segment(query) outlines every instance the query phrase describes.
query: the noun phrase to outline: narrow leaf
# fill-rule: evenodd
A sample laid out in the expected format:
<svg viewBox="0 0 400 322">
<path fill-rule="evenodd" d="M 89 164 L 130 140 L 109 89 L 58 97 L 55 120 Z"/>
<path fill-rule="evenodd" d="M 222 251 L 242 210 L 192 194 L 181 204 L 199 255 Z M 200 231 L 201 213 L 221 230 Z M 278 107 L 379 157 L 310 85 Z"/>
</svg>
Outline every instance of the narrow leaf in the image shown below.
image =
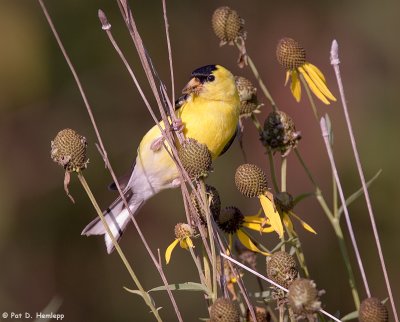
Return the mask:
<svg viewBox="0 0 400 322">
<path fill-rule="evenodd" d="M 358 311 L 354 311 L 346 315 L 342 318 L 341 317 L 341 321 L 347 321 L 352 320 L 358 318 Z"/>
<path fill-rule="evenodd" d="M 361 188 L 358 190 L 349 197 L 346 200 L 346 206 L 348 206 L 362 195 L 364 194 L 363 192 L 363 188 Z M 380 169 L 366 184 L 367 188 L 377 179 L 382 172 L 382 169 Z M 338 211 L 339 217 L 343 212 L 343 206 L 341 206 Z"/>
<path fill-rule="evenodd" d="M 184 283 L 180 283 L 172 284 L 168 285 L 169 289 L 175 291 L 200 291 L 204 292 L 208 295 L 208 291 L 207 288 L 203 285 L 199 283 L 190 282 L 186 282 Z M 149 290 L 149 292 L 160 291 L 166 291 L 166 286 L 164 285 Z"/>
</svg>

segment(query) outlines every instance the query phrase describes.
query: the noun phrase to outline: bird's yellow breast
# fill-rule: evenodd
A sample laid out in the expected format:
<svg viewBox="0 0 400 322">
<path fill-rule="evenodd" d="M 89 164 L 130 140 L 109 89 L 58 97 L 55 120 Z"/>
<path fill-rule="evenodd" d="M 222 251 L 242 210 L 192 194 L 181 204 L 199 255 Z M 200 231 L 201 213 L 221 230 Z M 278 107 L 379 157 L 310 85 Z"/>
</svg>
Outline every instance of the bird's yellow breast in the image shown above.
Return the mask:
<svg viewBox="0 0 400 322">
<path fill-rule="evenodd" d="M 195 138 L 198 142 L 206 145 L 212 154 L 213 159 L 219 155 L 235 133 L 237 127 L 239 114 L 239 99 L 227 101 L 203 99 L 202 97 L 198 96 L 185 103 L 177 113 L 184 125 L 184 133 L 185 137 Z"/>
</svg>

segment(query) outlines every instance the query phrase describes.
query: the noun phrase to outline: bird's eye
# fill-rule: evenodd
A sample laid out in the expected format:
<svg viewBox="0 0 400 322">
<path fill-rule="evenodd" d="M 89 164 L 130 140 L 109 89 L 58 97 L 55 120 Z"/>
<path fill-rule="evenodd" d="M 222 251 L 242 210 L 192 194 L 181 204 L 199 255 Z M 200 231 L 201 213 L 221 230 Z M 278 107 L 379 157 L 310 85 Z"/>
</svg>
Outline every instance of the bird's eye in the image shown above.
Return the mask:
<svg viewBox="0 0 400 322">
<path fill-rule="evenodd" d="M 214 81 L 215 80 L 215 76 L 213 75 L 208 75 L 207 77 L 207 81 L 210 82 Z"/>
</svg>

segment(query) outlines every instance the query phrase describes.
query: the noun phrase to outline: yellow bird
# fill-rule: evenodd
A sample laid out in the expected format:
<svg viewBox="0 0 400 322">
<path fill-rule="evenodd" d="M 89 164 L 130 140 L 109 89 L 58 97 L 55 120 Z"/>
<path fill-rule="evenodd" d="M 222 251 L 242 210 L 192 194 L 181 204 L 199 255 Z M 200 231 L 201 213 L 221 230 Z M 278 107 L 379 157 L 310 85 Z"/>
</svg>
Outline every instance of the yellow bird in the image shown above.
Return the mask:
<svg viewBox="0 0 400 322">
<path fill-rule="evenodd" d="M 206 145 L 210 151 L 213 159 L 218 157 L 226 151 L 234 140 L 239 119 L 239 111 L 240 101 L 234 78 L 231 72 L 219 65 L 209 65 L 193 70 L 190 80 L 183 90 L 183 95 L 177 102 L 176 116 L 182 121 L 183 131 L 186 138 L 192 138 Z M 163 146 L 159 144 L 162 137 L 159 127 L 155 125 L 144 136 L 138 148 L 136 162 L 130 175 L 120 181 L 121 185 L 132 213 L 136 214 L 145 201 L 164 189 L 174 188 L 180 185 L 178 170 L 170 156 Z M 107 221 L 115 238 L 119 240 L 130 219 L 129 213 L 119 197 L 104 213 Z M 104 235 L 108 254 L 112 252 L 113 245 L 100 220 L 96 218 L 83 230 L 82 235 Z M 161 127 L 165 125 L 160 122 Z"/>
</svg>

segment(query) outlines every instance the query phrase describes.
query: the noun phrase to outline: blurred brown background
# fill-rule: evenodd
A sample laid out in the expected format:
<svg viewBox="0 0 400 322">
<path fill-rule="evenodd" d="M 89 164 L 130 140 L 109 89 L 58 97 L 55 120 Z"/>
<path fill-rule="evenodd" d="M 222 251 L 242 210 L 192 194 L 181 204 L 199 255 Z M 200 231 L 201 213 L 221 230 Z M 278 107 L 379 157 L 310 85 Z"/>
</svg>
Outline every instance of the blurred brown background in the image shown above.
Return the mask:
<svg viewBox="0 0 400 322">
<path fill-rule="evenodd" d="M 61 128 L 73 128 L 88 139 L 90 163 L 85 175 L 102 207 L 106 207 L 116 196 L 105 188 L 111 180 L 94 145 L 96 138 L 76 85 L 36 1 L 1 0 L 0 5 L 0 275 L 0 312 L 40 312 L 56 294 L 64 300 L 59 311 L 67 321 L 152 321 L 147 308 L 140 298 L 123 290 L 123 286 L 134 288 L 117 254 L 106 255 L 102 238 L 80 236 L 81 229 L 96 215 L 74 175 L 69 189 L 77 204 L 72 204 L 63 192 L 63 170 L 50 160 L 50 142 Z M 210 18 L 214 9 L 223 4 L 235 8 L 245 20 L 248 33 L 247 48 L 279 106 L 293 117 L 304 138 L 298 146 L 329 200 L 331 195 L 331 173 L 319 129 L 305 97 L 296 105 L 288 87 L 284 88 L 284 72 L 275 60 L 275 45 L 284 35 L 298 39 L 307 50 L 308 59 L 323 71 L 335 96 L 339 96 L 329 59 L 330 44 L 334 38 L 339 41 L 342 74 L 364 168 L 368 179 L 380 169 L 384 171 L 370 190 L 394 295 L 400 307 L 398 229 L 400 222 L 398 214 L 399 183 L 398 146 L 400 47 L 397 34 L 400 26 L 398 16 L 399 6 L 396 0 L 378 1 L 184 1 L 168 1 L 168 7 L 177 92 L 184 86 L 192 70 L 203 65 L 217 63 L 224 65 L 237 74 L 253 78 L 249 72 L 236 67 L 237 52 L 231 45 L 220 48 L 211 28 Z M 111 22 L 114 35 L 129 59 L 141 83 L 146 84 L 141 67 L 115 1 L 45 1 L 67 50 L 79 74 L 91 104 L 113 166 L 118 174 L 124 173 L 134 159 L 140 138 L 153 123 L 132 82 L 99 24 L 96 10 L 103 9 Z M 319 232 L 314 237 L 298 228 L 311 273 L 319 288 L 327 290 L 322 300 L 327 311 L 347 313 L 352 309 L 352 300 L 337 242 L 330 226 L 314 198 L 308 198 L 295 210 Z M 153 249 L 163 252 L 173 238 L 173 226 L 184 219 L 180 191 L 165 191 L 147 203 L 137 218 Z M 132 8 L 146 46 L 162 78 L 169 85 L 168 61 L 163 26 L 161 1 L 132 1 Z M 373 294 L 381 298 L 387 297 L 363 197 L 349 207 Z M 318 103 L 320 114 L 328 112 L 334 126 L 336 155 L 345 192 L 349 195 L 360 187 L 340 103 L 327 107 Z M 248 215 L 257 209 L 257 201 L 244 199 L 234 187 L 233 176 L 235 168 L 243 162 L 237 141 L 227 154 L 214 164 L 215 171 L 208 180 L 218 188 L 224 205 L 236 204 Z M 162 283 L 134 229 L 130 228 L 122 242 L 122 246 L 145 287 L 150 289 Z M 188 253 L 177 248 L 166 271 L 170 282 L 198 281 Z M 176 293 L 176 298 L 185 320 L 193 321 L 206 316 L 206 308 L 200 293 Z M 294 195 L 313 190 L 295 157 L 290 155 L 288 169 L 288 188 Z M 268 170 L 268 164 L 254 128 L 246 121 L 245 145 L 250 161 Z M 158 292 L 154 297 L 165 321 L 175 320 L 168 297 Z M 361 297 L 365 296 L 358 271 L 354 264 Z M 260 117 L 262 121 L 270 110 L 269 104 L 260 96 L 266 104 Z M 277 239 L 271 235 L 264 240 L 272 246 Z M 264 272 L 264 263 L 260 258 L 259 271 Z M 251 278 L 246 278 L 250 286 L 255 285 Z M 149 98 L 148 87 L 143 85 Z"/>
</svg>

